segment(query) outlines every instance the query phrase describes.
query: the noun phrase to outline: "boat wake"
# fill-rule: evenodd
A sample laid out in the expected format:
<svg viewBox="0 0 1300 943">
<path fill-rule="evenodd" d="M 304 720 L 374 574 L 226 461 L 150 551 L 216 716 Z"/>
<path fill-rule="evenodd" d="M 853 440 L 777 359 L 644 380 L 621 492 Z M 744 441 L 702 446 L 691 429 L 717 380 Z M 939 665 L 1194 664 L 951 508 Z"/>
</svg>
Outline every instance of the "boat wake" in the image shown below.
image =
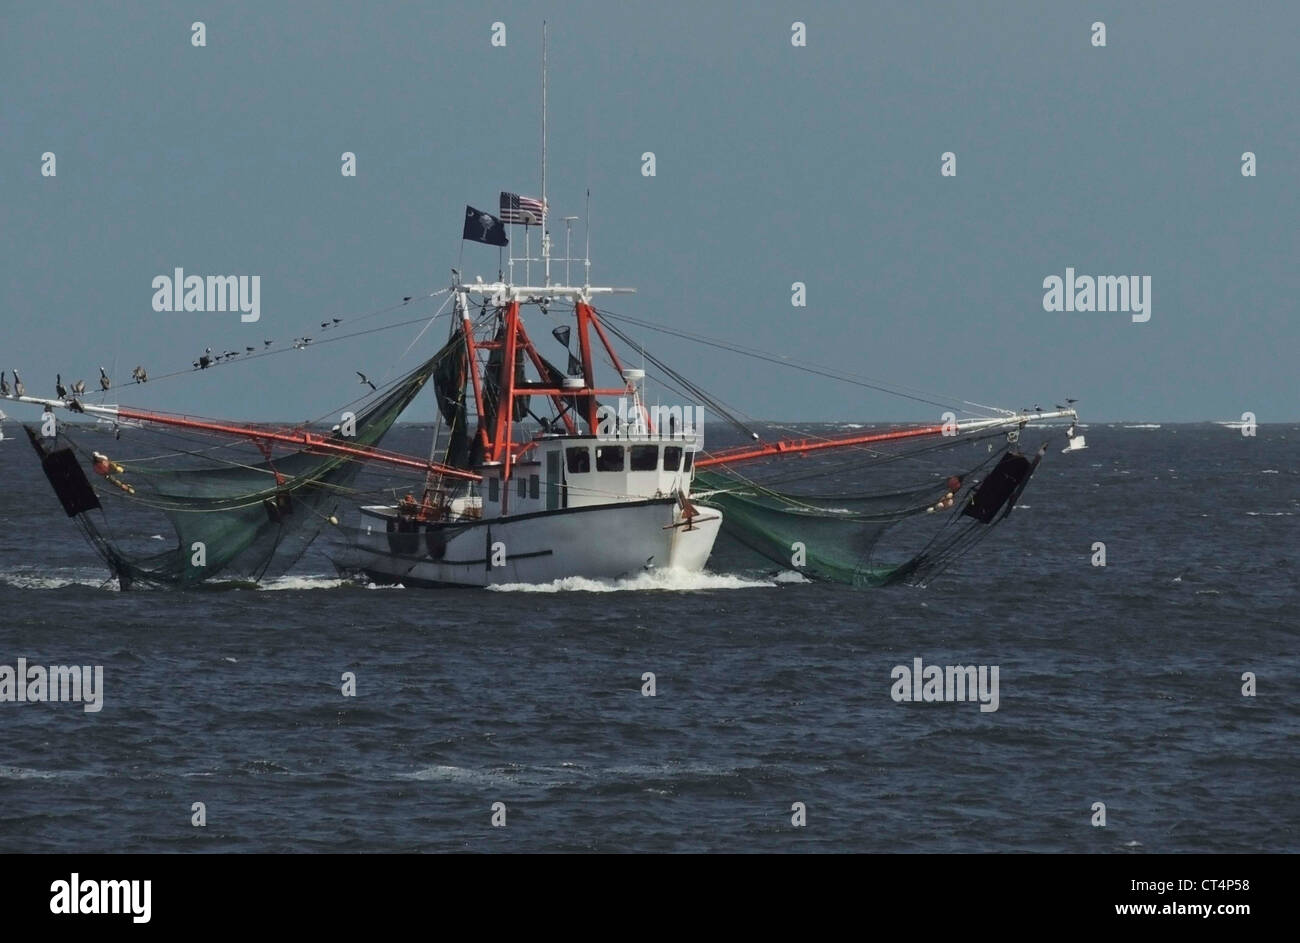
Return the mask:
<svg viewBox="0 0 1300 943">
<path fill-rule="evenodd" d="M 544 583 L 515 583 L 491 585 L 486 588 L 496 592 L 520 592 L 543 593 L 578 592 L 604 593 L 630 591 L 695 591 L 770 588 L 777 586 L 774 581 L 749 579 L 734 575 L 666 568 L 648 571 L 632 577 L 613 580 L 570 577 Z"/>
<path fill-rule="evenodd" d="M 118 590 L 117 581 L 109 580 L 106 574 L 97 569 L 55 569 L 43 572 L 20 570 L 0 572 L 0 584 L 11 586 L 19 589 L 42 590 L 54 590 L 74 586 L 81 586 L 93 589 Z"/>
<path fill-rule="evenodd" d="M 265 581 L 259 584 L 257 588 L 262 591 L 336 589 L 345 585 L 351 585 L 346 581 L 335 576 L 317 575 L 288 575 Z"/>
<path fill-rule="evenodd" d="M 301 591 L 312 590 L 348 588 L 363 588 L 367 590 L 400 590 L 406 588 L 401 584 L 379 584 L 321 574 L 306 574 L 304 575 L 288 575 L 266 581 L 258 585 L 259 590 L 270 591 L 297 590 Z"/>
</svg>

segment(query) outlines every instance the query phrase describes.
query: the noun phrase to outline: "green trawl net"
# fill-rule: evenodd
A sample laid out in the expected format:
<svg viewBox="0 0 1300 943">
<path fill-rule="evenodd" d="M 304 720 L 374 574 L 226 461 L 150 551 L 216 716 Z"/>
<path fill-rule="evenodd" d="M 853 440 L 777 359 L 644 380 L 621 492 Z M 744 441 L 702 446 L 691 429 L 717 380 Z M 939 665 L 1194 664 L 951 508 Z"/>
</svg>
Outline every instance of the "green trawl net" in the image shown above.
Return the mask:
<svg viewBox="0 0 1300 943">
<path fill-rule="evenodd" d="M 285 445 L 270 447 L 242 437 L 194 432 L 148 423 L 107 432 L 102 426 L 63 427 L 53 447 L 31 436 L 47 474 L 64 506 L 125 588 L 133 584 L 191 585 L 213 578 L 258 580 L 285 572 L 324 528 L 365 462 L 348 455 L 314 454 Z M 446 352 L 447 347 L 384 390 L 375 401 L 356 413 L 355 434 L 343 438 L 337 429 L 332 436 L 339 442 L 362 448 L 376 446 L 425 384 Z M 156 512 L 165 516 L 176 532 L 176 545 L 154 552 L 148 542 L 161 537 L 147 532 L 156 528 Z M 111 452 L 111 466 L 95 463 L 94 451 Z M 84 477 L 72 463 L 72 456 L 92 469 Z M 97 433 L 107 441 L 84 446 Z M 113 523 L 102 506 L 113 505 Z"/>
<path fill-rule="evenodd" d="M 796 552 L 801 555 L 800 571 L 816 578 L 860 586 L 887 585 L 897 565 L 872 565 L 870 559 L 879 539 L 893 523 L 924 512 L 944 495 L 940 487 L 932 483 L 912 490 L 873 495 L 812 496 L 783 493 L 751 483 L 743 483 L 723 473 L 698 472 L 693 488 L 705 504 L 719 507 L 724 513 L 724 531 L 757 553 L 793 569 Z"/>
<path fill-rule="evenodd" d="M 831 494 L 796 493 L 788 489 L 795 479 L 817 477 L 817 473 L 764 482 L 741 474 L 731 467 L 697 472 L 692 491 L 702 504 L 723 510 L 723 533 L 773 562 L 815 578 L 867 588 L 902 582 L 922 585 L 983 539 L 1009 512 L 1036 466 L 1009 445 L 994 450 L 984 435 L 947 446 L 926 446 L 913 455 L 896 454 L 861 463 L 857 471 L 881 488 Z M 921 519 L 906 537 L 891 531 L 910 519 Z M 967 444 L 975 446 L 978 460 L 968 453 L 962 466 L 956 450 Z M 930 460 L 927 468 L 903 463 L 912 458 Z"/>
</svg>

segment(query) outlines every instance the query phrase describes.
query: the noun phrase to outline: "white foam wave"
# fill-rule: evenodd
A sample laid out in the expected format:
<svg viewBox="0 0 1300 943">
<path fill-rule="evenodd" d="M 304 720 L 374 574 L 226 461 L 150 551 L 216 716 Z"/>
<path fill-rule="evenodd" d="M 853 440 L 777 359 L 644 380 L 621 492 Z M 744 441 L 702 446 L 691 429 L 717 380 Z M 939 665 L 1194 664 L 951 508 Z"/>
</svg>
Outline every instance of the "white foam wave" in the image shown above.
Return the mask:
<svg viewBox="0 0 1300 943">
<path fill-rule="evenodd" d="M 345 581 L 339 578 L 320 575 L 304 575 L 302 576 L 283 576 L 261 583 L 258 588 L 265 591 L 298 590 L 333 589 L 344 585 Z"/>
<path fill-rule="evenodd" d="M 789 570 L 779 572 L 775 575 L 774 579 L 776 583 L 812 583 L 804 574 L 797 571 Z"/>
<path fill-rule="evenodd" d="M 71 586 L 84 586 L 90 588 L 117 591 L 119 587 L 115 580 L 110 580 L 106 573 L 100 571 L 54 569 L 46 572 L 20 571 L 0 572 L 0 582 L 21 589 L 48 590 L 59 589 Z"/>
<path fill-rule="evenodd" d="M 669 762 L 662 765 L 638 764 L 608 767 L 590 767 L 566 762 L 556 766 L 521 766 L 513 765 L 476 768 L 468 768 L 445 764 L 438 764 L 399 774 L 397 778 L 424 781 L 462 783 L 478 785 L 555 786 L 582 782 L 620 780 L 629 781 L 675 779 L 694 777 L 731 777 L 744 770 L 754 769 L 755 763 L 739 766 L 719 766 L 710 764 Z"/>
<path fill-rule="evenodd" d="M 408 778 L 421 781 L 456 782 L 497 785 L 516 779 L 507 771 L 470 769 L 448 765 L 436 765 L 405 774 L 400 774 L 402 778 Z"/>
<path fill-rule="evenodd" d="M 498 592 L 527 592 L 542 593 L 581 592 L 604 593 L 628 591 L 686 591 L 770 588 L 776 585 L 775 581 L 747 579 L 739 576 L 665 568 L 648 571 L 632 577 L 614 580 L 571 577 L 560 579 L 547 583 L 515 583 L 492 585 L 488 589 Z"/>
<path fill-rule="evenodd" d="M 10 766 L 0 766 L 0 779 L 23 780 L 77 779 L 87 777 L 87 773 L 83 771 L 52 771 Z"/>
</svg>

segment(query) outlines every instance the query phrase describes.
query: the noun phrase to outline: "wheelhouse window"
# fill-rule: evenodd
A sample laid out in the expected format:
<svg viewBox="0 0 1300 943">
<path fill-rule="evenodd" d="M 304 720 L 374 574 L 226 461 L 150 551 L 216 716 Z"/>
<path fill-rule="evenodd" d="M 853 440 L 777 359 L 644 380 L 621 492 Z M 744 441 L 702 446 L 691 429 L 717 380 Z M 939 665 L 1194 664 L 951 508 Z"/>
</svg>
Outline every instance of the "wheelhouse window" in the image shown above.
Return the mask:
<svg viewBox="0 0 1300 943">
<path fill-rule="evenodd" d="M 625 468 L 625 462 L 624 447 L 604 445 L 596 447 L 596 466 L 598 471 L 605 472 L 622 472 Z"/>
<path fill-rule="evenodd" d="M 664 470 L 671 472 L 680 471 L 683 449 L 676 446 L 665 446 L 663 454 L 663 464 Z"/>
<path fill-rule="evenodd" d="M 529 488 L 529 497 L 534 500 L 540 499 L 540 476 L 535 474 L 529 476 L 528 482 Z"/>
<path fill-rule="evenodd" d="M 584 446 L 566 448 L 566 454 L 567 466 L 569 473 L 577 474 L 590 472 L 591 468 L 590 453 L 588 448 Z"/>
<path fill-rule="evenodd" d="M 488 477 L 488 500 L 492 502 L 499 502 L 500 498 L 500 483 L 498 478 L 494 477 Z"/>
<path fill-rule="evenodd" d="M 633 445 L 630 449 L 630 465 L 631 471 L 654 471 L 658 470 L 659 449 L 658 445 Z"/>
<path fill-rule="evenodd" d="M 527 480 L 521 475 L 517 480 L 517 494 L 519 498 L 526 498 L 527 494 Z"/>
<path fill-rule="evenodd" d="M 685 454 L 684 470 L 688 472 L 692 469 L 694 453 L 693 451 L 686 451 Z"/>
</svg>

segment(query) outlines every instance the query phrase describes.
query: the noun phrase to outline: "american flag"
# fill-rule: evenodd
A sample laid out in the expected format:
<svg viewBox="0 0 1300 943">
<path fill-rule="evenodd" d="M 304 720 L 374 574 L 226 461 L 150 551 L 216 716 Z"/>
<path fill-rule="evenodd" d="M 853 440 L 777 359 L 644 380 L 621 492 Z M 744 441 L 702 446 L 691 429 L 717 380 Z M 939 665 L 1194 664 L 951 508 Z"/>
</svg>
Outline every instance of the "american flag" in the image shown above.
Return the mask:
<svg viewBox="0 0 1300 943">
<path fill-rule="evenodd" d="M 545 204 L 540 200 L 502 191 L 500 194 L 499 217 L 503 222 L 508 223 L 531 225 L 542 225 L 546 210 Z"/>
</svg>

